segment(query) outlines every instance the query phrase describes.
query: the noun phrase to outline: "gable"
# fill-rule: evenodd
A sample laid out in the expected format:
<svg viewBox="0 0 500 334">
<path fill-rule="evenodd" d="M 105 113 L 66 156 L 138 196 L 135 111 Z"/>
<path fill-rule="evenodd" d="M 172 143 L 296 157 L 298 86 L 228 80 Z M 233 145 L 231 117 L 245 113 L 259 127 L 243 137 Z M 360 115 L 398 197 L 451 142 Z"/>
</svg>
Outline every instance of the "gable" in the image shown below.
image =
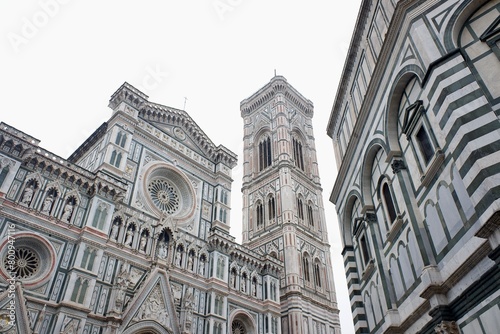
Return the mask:
<svg viewBox="0 0 500 334">
<path fill-rule="evenodd" d="M 172 291 L 165 272 L 156 269 L 150 275 L 141 288 L 136 294 L 125 311 L 121 328 L 118 332 L 129 333 L 127 332 L 135 333 L 137 330 L 149 328 L 160 328 L 168 333 L 176 334 L 180 334 L 178 318 L 173 301 Z"/>
</svg>

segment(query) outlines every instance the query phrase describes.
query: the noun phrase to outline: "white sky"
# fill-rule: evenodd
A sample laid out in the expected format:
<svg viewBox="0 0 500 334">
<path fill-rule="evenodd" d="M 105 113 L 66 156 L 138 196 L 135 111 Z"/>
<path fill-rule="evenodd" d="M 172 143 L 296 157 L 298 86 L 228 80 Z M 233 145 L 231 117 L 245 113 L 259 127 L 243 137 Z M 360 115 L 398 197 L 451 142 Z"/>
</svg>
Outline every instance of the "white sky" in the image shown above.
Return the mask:
<svg viewBox="0 0 500 334">
<path fill-rule="evenodd" d="M 0 120 L 41 140 L 41 146 L 64 158 L 68 157 L 99 125 L 110 117 L 112 111 L 107 107 L 110 96 L 125 81 L 142 90 L 152 102 L 182 109 L 186 101 L 186 110 L 216 145 L 223 144 L 242 158 L 243 123 L 239 111 L 240 101 L 250 96 L 270 80 L 275 70 L 307 98 L 313 101 L 316 110 L 313 121 L 330 241 L 343 334 L 354 333 L 341 253 L 342 249 L 334 206 L 328 200 L 336 175 L 336 167 L 331 139 L 326 135 L 326 127 L 361 0 L 347 1 L 319 0 L 202 0 L 180 1 L 167 0 L 133 1 L 125 0 L 93 1 L 60 0 L 18 1 L 0 1 L 0 31 L 1 35 L 0 90 L 2 94 Z M 233 174 L 231 233 L 241 241 L 241 159 Z"/>
</svg>

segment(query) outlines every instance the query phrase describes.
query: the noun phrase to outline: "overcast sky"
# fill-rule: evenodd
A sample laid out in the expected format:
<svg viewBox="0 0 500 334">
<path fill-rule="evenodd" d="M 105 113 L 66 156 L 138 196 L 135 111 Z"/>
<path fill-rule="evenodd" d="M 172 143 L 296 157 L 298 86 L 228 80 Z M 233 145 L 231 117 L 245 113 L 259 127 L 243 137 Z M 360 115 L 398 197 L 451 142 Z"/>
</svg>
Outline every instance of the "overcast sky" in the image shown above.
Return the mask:
<svg viewBox="0 0 500 334">
<path fill-rule="evenodd" d="M 264 0 L 118 1 L 88 1 L 64 0 L 10 1 L 0 2 L 1 55 L 0 70 L 0 90 L 2 94 L 0 120 L 41 140 L 41 146 L 64 158 L 68 157 L 96 128 L 110 117 L 112 111 L 107 107 L 110 96 L 125 80 L 149 95 L 149 101 L 186 110 L 216 145 L 223 144 L 241 158 L 233 173 L 231 233 L 241 241 L 241 168 L 243 125 L 239 109 L 240 101 L 250 96 L 269 81 L 276 73 L 283 76 L 303 95 L 314 102 L 315 112 L 313 122 L 334 266 L 335 280 L 343 334 L 354 333 L 345 277 L 335 208 L 328 200 L 336 175 L 332 141 L 326 134 L 326 127 L 361 0 L 347 1 Z"/>
</svg>

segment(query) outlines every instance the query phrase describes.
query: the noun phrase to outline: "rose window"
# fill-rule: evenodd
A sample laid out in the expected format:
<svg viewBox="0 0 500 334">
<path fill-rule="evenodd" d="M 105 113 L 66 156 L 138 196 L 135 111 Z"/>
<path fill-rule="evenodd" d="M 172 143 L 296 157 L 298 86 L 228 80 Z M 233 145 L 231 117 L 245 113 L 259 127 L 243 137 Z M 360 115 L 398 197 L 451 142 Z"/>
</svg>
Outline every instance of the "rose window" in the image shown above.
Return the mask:
<svg viewBox="0 0 500 334">
<path fill-rule="evenodd" d="M 240 321 L 236 320 L 237 321 L 233 321 L 232 326 L 232 334 L 245 334 L 247 333 L 245 327 Z"/>
<path fill-rule="evenodd" d="M 154 179 L 149 183 L 148 187 L 147 187 L 152 200 L 156 207 L 162 211 L 171 214 L 177 211 L 179 207 L 179 196 L 175 187 L 166 180 L 164 179 Z"/>
<path fill-rule="evenodd" d="M 11 260 L 9 256 L 5 257 L 4 263 L 5 267 L 11 269 L 16 278 L 21 279 L 26 279 L 31 277 L 38 272 L 40 263 L 38 255 L 32 250 L 27 248 L 22 247 L 18 247 L 15 251 L 14 257 L 14 261 Z"/>
</svg>

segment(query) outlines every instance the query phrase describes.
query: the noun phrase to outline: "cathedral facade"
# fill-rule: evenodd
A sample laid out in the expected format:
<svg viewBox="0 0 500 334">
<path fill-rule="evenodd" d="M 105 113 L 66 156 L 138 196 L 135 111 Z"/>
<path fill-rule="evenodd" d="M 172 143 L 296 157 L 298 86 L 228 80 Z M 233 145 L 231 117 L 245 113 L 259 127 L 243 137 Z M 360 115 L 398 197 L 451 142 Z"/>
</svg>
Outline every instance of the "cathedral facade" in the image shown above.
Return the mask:
<svg viewBox="0 0 500 334">
<path fill-rule="evenodd" d="M 327 129 L 334 145 L 339 174 L 329 199 L 336 205 L 343 244 L 343 254 L 356 333 L 498 333 L 500 318 L 500 229 L 500 84 L 500 1 L 464 0 L 395 1 L 391 0 L 367 1 L 363 0 Z"/>
<path fill-rule="evenodd" d="M 109 105 L 113 114 L 67 159 L 43 149 L 36 138 L 2 122 L 0 128 L 0 257 L 0 332 L 5 333 L 69 334 L 196 333 L 202 334 L 251 333 L 305 333 L 340 334 L 340 329 L 311 122 L 313 112 L 312 103 L 303 97 L 279 75 L 241 104 L 245 130 L 243 213 L 243 244 L 238 244 L 230 233 L 232 169 L 237 165 L 237 156 L 222 145 L 216 146 L 185 111 L 150 102 L 145 94 L 125 82 L 112 96 Z"/>
</svg>

